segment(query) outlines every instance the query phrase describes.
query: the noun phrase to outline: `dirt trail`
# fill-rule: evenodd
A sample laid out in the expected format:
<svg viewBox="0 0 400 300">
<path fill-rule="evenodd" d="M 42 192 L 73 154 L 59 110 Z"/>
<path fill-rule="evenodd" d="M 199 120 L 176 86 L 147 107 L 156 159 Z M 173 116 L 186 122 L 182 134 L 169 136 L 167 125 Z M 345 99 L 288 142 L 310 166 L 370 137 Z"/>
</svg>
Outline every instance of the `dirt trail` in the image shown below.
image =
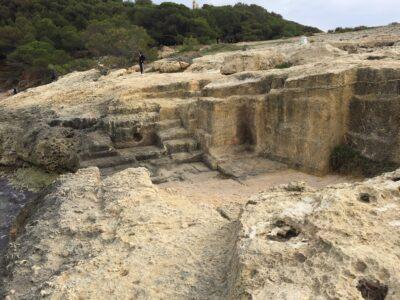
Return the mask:
<svg viewBox="0 0 400 300">
<path fill-rule="evenodd" d="M 289 183 L 293 181 L 304 181 L 308 185 L 315 188 L 321 188 L 330 185 L 346 182 L 355 182 L 355 178 L 336 175 L 328 175 L 320 177 L 289 169 L 250 177 L 239 181 L 228 178 L 223 178 L 218 171 L 211 171 L 187 175 L 185 181 L 177 182 L 169 182 L 158 185 L 160 189 L 165 189 L 174 191 L 178 194 L 183 196 L 193 203 L 201 203 L 210 205 L 214 207 L 230 204 L 242 204 L 246 202 L 249 197 L 274 186 Z"/>
</svg>

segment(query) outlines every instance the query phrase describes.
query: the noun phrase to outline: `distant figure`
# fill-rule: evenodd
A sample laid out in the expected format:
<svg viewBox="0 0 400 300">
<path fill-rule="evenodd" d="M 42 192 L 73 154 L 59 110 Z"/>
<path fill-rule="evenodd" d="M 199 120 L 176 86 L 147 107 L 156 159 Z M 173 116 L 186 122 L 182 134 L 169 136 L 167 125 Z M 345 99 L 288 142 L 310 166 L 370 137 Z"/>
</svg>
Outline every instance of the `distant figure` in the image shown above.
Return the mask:
<svg viewBox="0 0 400 300">
<path fill-rule="evenodd" d="M 18 93 L 17 89 L 14 87 L 12 91 L 12 94 L 15 95 Z"/>
<path fill-rule="evenodd" d="M 58 77 L 56 71 L 55 70 L 51 70 L 51 79 L 52 81 L 56 81 Z"/>
<path fill-rule="evenodd" d="M 302 36 L 300 39 L 300 45 L 307 45 L 308 44 L 308 40 L 306 36 Z"/>
<path fill-rule="evenodd" d="M 145 57 L 142 53 L 143 52 L 139 51 L 139 61 L 140 71 L 142 75 L 144 72 L 144 62 L 146 58 Z"/>
</svg>

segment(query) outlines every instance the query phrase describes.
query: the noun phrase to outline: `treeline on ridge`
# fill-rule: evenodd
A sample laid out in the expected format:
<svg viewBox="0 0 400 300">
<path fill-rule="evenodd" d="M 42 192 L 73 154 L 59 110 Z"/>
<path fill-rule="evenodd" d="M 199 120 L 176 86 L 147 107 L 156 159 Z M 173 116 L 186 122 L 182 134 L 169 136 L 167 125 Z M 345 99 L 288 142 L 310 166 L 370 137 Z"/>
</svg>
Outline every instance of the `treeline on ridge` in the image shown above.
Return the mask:
<svg viewBox="0 0 400 300">
<path fill-rule="evenodd" d="M 193 10 L 183 5 L 167 2 L 157 5 L 148 0 L 138 0 L 134 3 L 115 0 L 0 0 L 0 87 L 14 86 L 18 83 L 20 87 L 43 83 L 49 80 L 51 70 L 55 70 L 59 75 L 75 70 L 84 70 L 92 67 L 100 61 L 106 65 L 118 67 L 132 64 L 135 54 L 141 48 L 149 59 L 154 59 L 157 47 L 163 45 L 178 45 L 196 41 L 202 44 L 221 42 L 233 42 L 265 40 L 320 32 L 316 28 L 305 26 L 283 19 L 280 15 L 270 12 L 259 6 L 242 4 L 218 7 L 209 5 Z"/>
</svg>

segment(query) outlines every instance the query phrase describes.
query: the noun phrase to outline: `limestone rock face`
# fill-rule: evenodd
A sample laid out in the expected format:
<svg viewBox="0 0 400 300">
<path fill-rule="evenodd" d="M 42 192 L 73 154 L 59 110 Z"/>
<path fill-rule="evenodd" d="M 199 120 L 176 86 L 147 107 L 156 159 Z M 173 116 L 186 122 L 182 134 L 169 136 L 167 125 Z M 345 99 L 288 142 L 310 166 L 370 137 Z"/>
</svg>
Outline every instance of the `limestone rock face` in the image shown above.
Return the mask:
<svg viewBox="0 0 400 300">
<path fill-rule="evenodd" d="M 227 53 L 218 53 L 210 55 L 206 55 L 202 57 L 194 58 L 192 63 L 186 71 L 187 72 L 198 72 L 213 71 L 217 71 L 219 72 L 224 62 L 226 56 L 234 54 L 230 52 Z"/>
<path fill-rule="evenodd" d="M 398 246 L 400 239 L 400 190 L 399 171 L 356 184 L 343 184 L 316 191 L 299 184 L 293 184 L 272 189 L 251 198 L 248 202 L 240 219 L 241 227 L 231 270 L 231 280 L 230 299 L 398 299 L 400 294 L 400 250 Z"/>
<path fill-rule="evenodd" d="M 221 74 L 228 75 L 245 71 L 252 71 L 267 70 L 271 69 L 285 61 L 285 57 L 280 53 L 271 50 L 261 51 L 247 51 L 231 55 L 226 56 L 223 63 L 221 70 Z"/>
<path fill-rule="evenodd" d="M 12 246 L 8 256 L 10 276 L 5 284 L 6 295 L 14 299 L 36 299 L 47 296 L 51 299 L 130 299 L 159 299 L 222 298 L 226 292 L 225 282 L 230 254 L 233 248 L 233 226 L 215 210 L 206 206 L 194 206 L 174 193 L 161 193 L 151 182 L 148 171 L 144 168 L 128 169 L 102 180 L 98 168 L 80 169 L 76 174 L 64 175 L 56 182 L 52 191 L 37 203 L 36 212 L 28 221 L 25 231 Z M 11 258 L 19 257 L 16 261 Z"/>
<path fill-rule="evenodd" d="M 317 44 L 309 44 L 301 46 L 297 49 L 294 52 L 290 57 L 289 60 L 292 64 L 297 65 L 306 64 L 326 60 L 334 59 L 347 54 L 347 52 L 328 44 L 315 43 Z"/>
<path fill-rule="evenodd" d="M 66 171 L 76 170 L 78 166 L 78 161 L 77 150 L 80 143 L 80 138 L 71 128 L 55 128 L 48 131 L 45 127 L 41 132 L 34 131 L 28 132 L 29 137 L 26 137 L 27 140 L 31 140 L 33 144 L 27 145 L 23 145 L 19 152 L 23 160 L 28 161 L 32 161 L 34 165 L 39 165 L 50 171 L 60 171 L 59 167 L 60 165 L 64 166 Z"/>
<path fill-rule="evenodd" d="M 2 164 L 8 166 L 14 166 L 18 164 L 18 161 L 28 161 L 35 165 L 40 166 L 49 171 L 72 171 L 77 169 L 78 165 L 78 159 L 77 152 L 81 143 L 81 139 L 79 134 L 70 128 L 60 128 L 58 127 L 52 128 L 46 125 L 42 127 L 30 128 L 1 128 L 0 132 L 1 150 L 3 154 L 2 159 Z M 14 136 L 17 132 L 20 136 Z"/>
<path fill-rule="evenodd" d="M 400 170 L 364 182 L 332 186 L 319 190 L 313 190 L 300 181 L 276 187 L 250 198 L 242 208 L 235 206 L 217 209 L 182 198 L 174 191 L 160 190 L 151 183 L 148 171 L 143 168 L 127 169 L 102 180 L 98 168 L 80 169 L 76 174 L 63 175 L 43 197 L 37 199 L 25 224 L 16 224 L 13 232 L 20 233 L 7 252 L 7 275 L 3 284 L 6 299 L 37 299 L 43 297 L 54 299 L 123 299 L 133 297 L 137 299 L 349 299 L 398 299 L 400 291 Z"/>
<path fill-rule="evenodd" d="M 181 72 L 188 68 L 191 65 L 187 62 L 183 61 L 170 60 L 166 59 L 162 59 L 162 60 L 155 61 L 153 65 L 153 70 L 156 71 L 163 73 L 168 73 Z"/>
</svg>

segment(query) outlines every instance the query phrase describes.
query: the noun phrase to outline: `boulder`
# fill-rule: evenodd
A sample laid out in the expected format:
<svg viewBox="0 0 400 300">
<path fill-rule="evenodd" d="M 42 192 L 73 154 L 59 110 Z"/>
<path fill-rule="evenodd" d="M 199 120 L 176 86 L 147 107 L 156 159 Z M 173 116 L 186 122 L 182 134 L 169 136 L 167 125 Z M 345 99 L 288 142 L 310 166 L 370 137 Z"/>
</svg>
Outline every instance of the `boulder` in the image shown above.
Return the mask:
<svg viewBox="0 0 400 300">
<path fill-rule="evenodd" d="M 162 73 L 170 73 L 181 72 L 188 68 L 190 65 L 190 63 L 184 61 L 180 61 L 163 59 L 161 60 L 155 61 L 153 65 L 153 70 Z"/>
<path fill-rule="evenodd" d="M 34 165 L 43 167 L 47 171 L 54 172 L 73 171 L 77 169 L 78 163 L 78 148 L 81 142 L 80 134 L 71 128 L 57 127 L 50 127 L 45 125 L 32 128 L 24 129 L 16 127 L 12 128 L 4 126 L 0 128 L 0 142 L 1 140 L 0 155 L 1 159 L 0 162 L 2 165 L 13 166 L 17 165 L 21 162 L 27 162 Z"/>
<path fill-rule="evenodd" d="M 201 56 L 203 57 L 194 58 L 192 63 L 188 69 L 185 71 L 196 72 L 215 71 L 219 71 L 221 68 L 224 62 L 226 56 L 231 55 L 233 54 L 228 52 L 228 53 L 222 52 L 224 53 L 214 53 L 216 54 Z"/>
<path fill-rule="evenodd" d="M 140 67 L 137 63 L 137 65 L 135 65 L 127 69 L 126 73 L 128 74 L 137 73 L 135 72 L 140 72 Z"/>
<path fill-rule="evenodd" d="M 270 50 L 266 50 L 262 51 L 247 51 L 238 53 L 231 55 L 225 56 L 221 71 L 222 74 L 227 75 L 245 71 L 251 71 L 268 70 L 276 67 L 276 66 L 285 62 L 285 57 L 281 54 L 277 52 Z"/>
</svg>

